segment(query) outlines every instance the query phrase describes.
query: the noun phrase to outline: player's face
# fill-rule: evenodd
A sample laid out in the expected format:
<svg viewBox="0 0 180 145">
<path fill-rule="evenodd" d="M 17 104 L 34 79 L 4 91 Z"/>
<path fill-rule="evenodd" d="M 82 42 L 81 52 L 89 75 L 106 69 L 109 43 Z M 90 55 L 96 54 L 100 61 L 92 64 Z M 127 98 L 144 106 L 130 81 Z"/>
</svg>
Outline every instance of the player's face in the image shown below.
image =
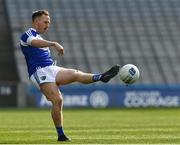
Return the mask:
<svg viewBox="0 0 180 145">
<path fill-rule="evenodd" d="M 48 29 L 50 25 L 50 17 L 45 15 L 43 15 L 37 19 L 37 31 L 40 33 L 45 33 Z"/>
</svg>

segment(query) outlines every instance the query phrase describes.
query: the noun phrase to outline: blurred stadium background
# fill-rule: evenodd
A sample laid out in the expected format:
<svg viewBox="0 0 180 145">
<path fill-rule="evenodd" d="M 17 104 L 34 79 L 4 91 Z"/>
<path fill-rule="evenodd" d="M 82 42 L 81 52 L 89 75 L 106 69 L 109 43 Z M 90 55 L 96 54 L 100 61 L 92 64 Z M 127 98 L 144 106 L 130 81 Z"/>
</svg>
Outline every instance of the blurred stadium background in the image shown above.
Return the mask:
<svg viewBox="0 0 180 145">
<path fill-rule="evenodd" d="M 0 0 L 0 56 L 0 107 L 39 107 L 51 105 L 44 98 L 36 88 L 34 88 L 28 78 L 25 61 L 23 56 L 19 47 L 19 40 L 21 33 L 31 26 L 31 12 L 40 9 L 47 9 L 51 15 L 51 26 L 48 33 L 43 37 L 51 40 L 60 42 L 65 48 L 65 56 L 59 57 L 52 51 L 53 58 L 57 61 L 58 65 L 71 68 L 79 69 L 83 71 L 96 73 L 103 72 L 112 65 L 118 63 L 122 66 L 128 63 L 136 64 L 141 72 L 141 77 L 138 83 L 128 87 L 123 85 L 118 76 L 114 78 L 111 82 L 105 85 L 101 83 L 83 86 L 79 84 L 74 84 L 67 86 L 61 88 L 64 95 L 65 107 L 136 107 L 159 106 L 164 106 L 173 107 L 180 106 L 180 63 L 180 8 L 180 0 L 50 0 Z"/>
</svg>

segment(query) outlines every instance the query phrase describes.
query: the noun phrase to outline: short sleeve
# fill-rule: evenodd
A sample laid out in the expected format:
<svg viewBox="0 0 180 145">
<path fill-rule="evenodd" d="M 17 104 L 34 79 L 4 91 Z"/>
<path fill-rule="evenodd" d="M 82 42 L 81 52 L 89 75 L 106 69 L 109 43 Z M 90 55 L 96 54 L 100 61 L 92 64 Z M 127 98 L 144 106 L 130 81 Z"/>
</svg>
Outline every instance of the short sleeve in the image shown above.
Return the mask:
<svg viewBox="0 0 180 145">
<path fill-rule="evenodd" d="M 29 38 L 28 36 L 27 43 L 29 45 L 31 45 L 31 41 L 38 38 L 35 38 L 37 37 L 31 36 Z"/>
<path fill-rule="evenodd" d="M 32 33 L 31 30 L 26 31 L 23 35 L 22 34 L 21 41 L 22 43 L 27 45 L 31 45 L 31 41 L 35 39 L 37 39 L 36 36 L 36 34 Z"/>
</svg>

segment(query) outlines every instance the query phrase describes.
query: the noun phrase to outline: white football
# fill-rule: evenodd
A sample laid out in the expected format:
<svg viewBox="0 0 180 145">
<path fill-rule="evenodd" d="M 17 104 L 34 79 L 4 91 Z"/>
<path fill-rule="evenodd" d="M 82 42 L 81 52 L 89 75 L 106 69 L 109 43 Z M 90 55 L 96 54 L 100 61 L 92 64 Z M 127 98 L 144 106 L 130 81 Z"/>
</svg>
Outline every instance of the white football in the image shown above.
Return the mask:
<svg viewBox="0 0 180 145">
<path fill-rule="evenodd" d="M 120 79 L 126 84 L 130 84 L 134 83 L 139 79 L 140 75 L 139 69 L 134 65 L 132 64 L 128 64 L 124 65 L 120 70 L 120 74 L 119 72 L 120 76 Z"/>
</svg>

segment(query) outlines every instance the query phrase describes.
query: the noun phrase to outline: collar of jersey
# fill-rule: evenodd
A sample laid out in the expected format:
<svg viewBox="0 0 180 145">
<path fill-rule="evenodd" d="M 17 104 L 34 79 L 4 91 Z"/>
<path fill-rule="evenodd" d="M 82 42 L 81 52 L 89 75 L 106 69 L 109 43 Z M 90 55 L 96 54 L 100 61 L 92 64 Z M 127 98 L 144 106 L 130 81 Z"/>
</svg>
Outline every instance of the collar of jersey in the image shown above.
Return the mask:
<svg viewBox="0 0 180 145">
<path fill-rule="evenodd" d="M 39 34 L 36 29 L 32 28 L 29 28 L 34 31 L 39 35 Z"/>
</svg>

